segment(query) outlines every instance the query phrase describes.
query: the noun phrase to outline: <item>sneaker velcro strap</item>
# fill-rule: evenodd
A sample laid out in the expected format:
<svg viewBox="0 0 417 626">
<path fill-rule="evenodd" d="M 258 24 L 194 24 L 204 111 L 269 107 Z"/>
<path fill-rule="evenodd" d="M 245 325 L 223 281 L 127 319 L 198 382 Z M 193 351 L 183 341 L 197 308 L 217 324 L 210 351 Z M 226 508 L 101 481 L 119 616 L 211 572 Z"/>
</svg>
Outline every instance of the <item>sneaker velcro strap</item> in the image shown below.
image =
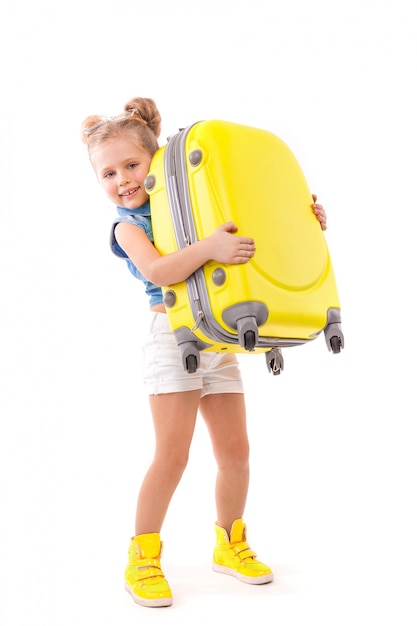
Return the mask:
<svg viewBox="0 0 417 626">
<path fill-rule="evenodd" d="M 159 558 L 145 558 L 147 559 L 142 559 L 138 562 L 140 563 L 139 567 L 142 568 L 151 567 L 155 567 L 160 569 L 160 562 Z"/>
<path fill-rule="evenodd" d="M 144 575 L 140 577 L 143 579 L 151 578 L 155 577 L 159 577 L 164 578 L 164 575 L 161 569 L 159 559 L 147 559 L 142 561 L 143 564 L 137 567 L 138 571 L 142 570 Z M 146 574 L 144 573 L 146 569 Z"/>
<path fill-rule="evenodd" d="M 250 558 L 254 558 L 257 556 L 255 552 L 249 547 L 247 543 L 240 543 L 233 546 L 233 548 L 237 556 L 242 560 Z"/>
</svg>

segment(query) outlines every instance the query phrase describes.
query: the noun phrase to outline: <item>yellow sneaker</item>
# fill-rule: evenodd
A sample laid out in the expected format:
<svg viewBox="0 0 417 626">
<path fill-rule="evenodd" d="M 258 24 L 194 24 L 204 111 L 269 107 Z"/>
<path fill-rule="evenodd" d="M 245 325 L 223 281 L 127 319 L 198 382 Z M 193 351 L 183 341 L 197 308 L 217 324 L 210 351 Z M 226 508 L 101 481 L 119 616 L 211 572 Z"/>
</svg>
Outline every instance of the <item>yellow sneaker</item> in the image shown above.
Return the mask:
<svg viewBox="0 0 417 626">
<path fill-rule="evenodd" d="M 273 574 L 270 568 L 256 559 L 256 554 L 249 546 L 246 540 L 246 527 L 241 518 L 233 522 L 229 539 L 227 531 L 216 524 L 215 526 L 216 538 L 216 544 L 214 549 L 213 562 L 213 570 L 220 573 L 231 575 L 243 582 L 251 584 L 264 584 L 273 581 Z"/>
<path fill-rule="evenodd" d="M 158 533 L 151 533 L 149 534 L 143 534 L 132 538 L 129 548 L 129 560 L 125 572 L 125 588 L 131 595 L 134 601 L 138 604 L 149 607 L 163 607 L 172 605 L 172 593 L 163 573 L 161 569 L 160 560 L 163 546 Z"/>
</svg>

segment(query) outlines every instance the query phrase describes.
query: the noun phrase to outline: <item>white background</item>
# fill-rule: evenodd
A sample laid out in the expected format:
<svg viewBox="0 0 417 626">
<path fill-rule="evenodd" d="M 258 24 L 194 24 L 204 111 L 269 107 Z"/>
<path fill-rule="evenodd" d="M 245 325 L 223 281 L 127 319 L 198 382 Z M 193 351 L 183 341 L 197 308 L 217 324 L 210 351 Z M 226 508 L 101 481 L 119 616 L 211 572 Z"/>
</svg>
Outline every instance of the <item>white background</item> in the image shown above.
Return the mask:
<svg viewBox="0 0 417 626">
<path fill-rule="evenodd" d="M 243 622 L 270 619 L 282 626 L 311 624 L 416 624 L 416 516 L 415 285 L 416 139 L 416 42 L 412 0 L 315 0 L 257 0 L 90 0 L 71 6 L 50 0 L 7 2 L 1 8 L 1 119 L 0 250 L 1 260 L 0 617 L 3 626 L 64 626 L 68 624 L 207 623 Z M 108 236 L 114 213 L 98 185 L 79 137 L 80 124 L 89 113 L 116 114 L 133 95 L 154 97 L 163 116 L 162 142 L 179 128 L 198 120 L 216 117 L 270 129 L 289 144 L 328 214 L 328 240 L 341 298 L 345 349 L 339 356 L 329 353 L 321 336 L 311 345 L 287 350 L 283 375 L 274 378 L 267 372 L 263 355 L 242 357 L 252 449 L 252 481 L 246 516 L 250 543 L 275 570 L 275 582 L 262 588 L 244 585 L 209 570 L 214 534 L 214 466 L 205 430 L 199 421 L 188 470 L 174 498 L 162 533 L 165 544 L 164 567 L 176 597 L 172 609 L 152 610 L 136 606 L 123 590 L 123 575 L 138 486 L 151 457 L 153 438 L 147 400 L 141 385 L 141 343 L 148 305 L 140 285 L 109 251 Z"/>
</svg>

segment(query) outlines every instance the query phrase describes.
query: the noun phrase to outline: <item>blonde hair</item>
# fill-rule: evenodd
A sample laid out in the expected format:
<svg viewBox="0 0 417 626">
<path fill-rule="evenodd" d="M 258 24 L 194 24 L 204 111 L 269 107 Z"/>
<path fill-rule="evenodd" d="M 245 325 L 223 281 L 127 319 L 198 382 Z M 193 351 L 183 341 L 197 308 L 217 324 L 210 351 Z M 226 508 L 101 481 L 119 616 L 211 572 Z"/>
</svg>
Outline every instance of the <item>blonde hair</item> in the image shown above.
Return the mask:
<svg viewBox="0 0 417 626">
<path fill-rule="evenodd" d="M 97 115 L 88 116 L 81 125 L 81 132 L 82 140 L 87 146 L 89 152 L 106 140 L 128 135 L 143 149 L 152 156 L 159 147 L 158 140 L 161 130 L 161 117 L 158 109 L 153 99 L 137 97 L 132 99 L 124 105 L 124 113 L 108 118 Z"/>
</svg>

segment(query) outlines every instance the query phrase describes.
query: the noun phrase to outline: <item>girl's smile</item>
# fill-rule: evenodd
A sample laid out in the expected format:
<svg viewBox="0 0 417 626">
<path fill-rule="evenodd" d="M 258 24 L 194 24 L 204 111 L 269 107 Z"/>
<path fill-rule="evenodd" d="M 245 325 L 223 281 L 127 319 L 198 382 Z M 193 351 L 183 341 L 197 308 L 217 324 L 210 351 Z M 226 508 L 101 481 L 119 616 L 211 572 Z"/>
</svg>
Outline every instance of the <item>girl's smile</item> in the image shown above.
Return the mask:
<svg viewBox="0 0 417 626">
<path fill-rule="evenodd" d="M 139 187 L 135 187 L 134 189 L 130 190 L 127 191 L 119 195 L 122 197 L 129 198 L 127 197 L 132 197 L 138 191 Z"/>
</svg>

